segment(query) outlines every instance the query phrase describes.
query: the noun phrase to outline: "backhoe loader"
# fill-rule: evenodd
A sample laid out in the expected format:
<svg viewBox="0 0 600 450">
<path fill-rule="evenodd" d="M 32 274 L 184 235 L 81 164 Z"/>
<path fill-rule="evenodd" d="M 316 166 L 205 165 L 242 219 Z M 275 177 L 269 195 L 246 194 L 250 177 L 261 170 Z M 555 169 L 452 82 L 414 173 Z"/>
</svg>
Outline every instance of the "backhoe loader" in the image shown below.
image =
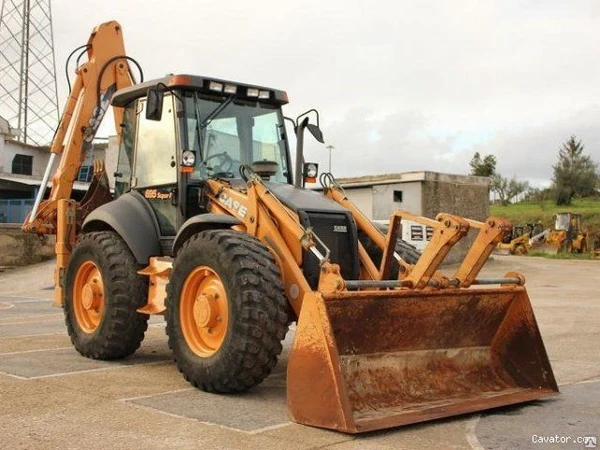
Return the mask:
<svg viewBox="0 0 600 450">
<path fill-rule="evenodd" d="M 513 226 L 512 230 L 509 233 L 501 242 L 499 242 L 495 250 L 496 255 L 497 254 L 525 255 L 529 253 L 530 247 L 529 240 L 530 242 L 530 232 L 526 230 L 526 227 L 520 226 Z"/>
<path fill-rule="evenodd" d="M 540 248 L 541 251 L 548 253 L 586 253 L 589 251 L 588 244 L 588 234 L 586 230 L 582 228 L 581 221 L 582 217 L 581 214 L 576 214 L 568 212 L 563 212 L 555 215 L 555 221 L 554 228 L 549 230 L 544 243 Z"/>
<path fill-rule="evenodd" d="M 317 179 L 317 165 L 303 162 L 304 130 L 323 143 L 317 111 L 312 110 L 292 121 L 296 140 L 295 166 L 292 165 L 282 108 L 289 100 L 285 91 L 202 76 L 174 75 L 134 84 L 119 25 L 111 21 L 95 28 L 85 48 L 89 59 L 77 68 L 77 77 L 50 151 L 60 159 L 47 200 L 40 195 L 23 227 L 28 232 L 56 234 L 55 305 L 63 307 L 68 333 L 77 351 L 88 358 L 115 359 L 131 356 L 142 342 L 149 315 L 164 314 L 169 345 L 178 368 L 189 383 L 211 393 L 235 393 L 253 388 L 269 375 L 282 349 L 281 342 L 293 321 L 298 322 L 287 370 L 287 402 L 291 419 L 299 423 L 355 433 L 414 423 L 543 398 L 559 392 L 526 292 L 524 276 L 514 272 L 493 279 L 477 277 L 493 249 L 512 226 L 498 217 L 480 222 L 442 213 L 434 220 L 396 210 L 385 236 L 347 198 L 332 174 L 322 174 L 323 194 L 303 188 L 304 182 Z M 110 191 L 102 163 L 97 163 L 90 191 L 80 205 L 70 199 L 72 186 L 86 149 L 110 103 L 120 143 L 114 190 Z M 430 243 L 418 258 L 402 253 L 402 246 L 396 247 L 402 220 L 412 220 L 434 229 Z M 474 243 L 455 273 L 444 274 L 438 268 L 451 248 L 471 229 L 478 233 Z M 50 163 L 42 184 L 46 185 L 52 171 Z M 380 251 L 368 252 L 364 239 Z"/>
<path fill-rule="evenodd" d="M 536 245 L 536 241 L 540 239 L 543 232 L 543 225 L 540 223 L 528 223 L 524 226 L 520 225 L 513 226 L 512 231 L 504 237 L 502 241 L 498 243 L 495 253 L 500 254 L 523 255 L 528 254 L 532 247 Z"/>
</svg>

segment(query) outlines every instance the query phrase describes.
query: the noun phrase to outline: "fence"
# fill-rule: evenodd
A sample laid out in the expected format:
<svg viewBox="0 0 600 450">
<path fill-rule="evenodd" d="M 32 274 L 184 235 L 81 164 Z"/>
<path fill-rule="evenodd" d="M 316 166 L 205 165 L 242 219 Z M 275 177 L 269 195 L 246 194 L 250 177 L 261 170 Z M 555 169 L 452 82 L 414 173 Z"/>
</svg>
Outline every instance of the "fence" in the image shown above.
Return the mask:
<svg viewBox="0 0 600 450">
<path fill-rule="evenodd" d="M 8 200 L 2 199 L 0 202 L 0 223 L 23 223 L 27 215 L 31 210 L 34 203 L 34 199 L 12 199 Z"/>
</svg>

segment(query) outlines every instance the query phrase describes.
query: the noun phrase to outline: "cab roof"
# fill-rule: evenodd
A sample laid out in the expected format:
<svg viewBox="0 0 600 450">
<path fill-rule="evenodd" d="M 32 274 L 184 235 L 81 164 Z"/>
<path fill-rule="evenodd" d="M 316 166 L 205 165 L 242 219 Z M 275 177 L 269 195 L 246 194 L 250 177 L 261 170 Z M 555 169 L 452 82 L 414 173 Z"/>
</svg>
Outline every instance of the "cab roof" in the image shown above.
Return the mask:
<svg viewBox="0 0 600 450">
<path fill-rule="evenodd" d="M 146 96 L 148 89 L 155 87 L 161 84 L 174 89 L 181 89 L 197 91 L 214 95 L 231 95 L 232 92 L 227 92 L 219 91 L 215 89 L 219 84 L 223 87 L 227 86 L 230 90 L 235 89 L 235 94 L 240 98 L 253 99 L 262 103 L 267 103 L 279 105 L 283 105 L 288 103 L 287 93 L 283 91 L 256 85 L 235 82 L 209 77 L 181 74 L 175 75 L 168 75 L 162 78 L 148 81 L 131 86 L 120 90 L 115 93 L 111 102 L 113 106 L 121 107 L 125 107 L 138 98 Z M 264 93 L 269 91 L 268 98 L 247 94 L 252 90 Z"/>
</svg>

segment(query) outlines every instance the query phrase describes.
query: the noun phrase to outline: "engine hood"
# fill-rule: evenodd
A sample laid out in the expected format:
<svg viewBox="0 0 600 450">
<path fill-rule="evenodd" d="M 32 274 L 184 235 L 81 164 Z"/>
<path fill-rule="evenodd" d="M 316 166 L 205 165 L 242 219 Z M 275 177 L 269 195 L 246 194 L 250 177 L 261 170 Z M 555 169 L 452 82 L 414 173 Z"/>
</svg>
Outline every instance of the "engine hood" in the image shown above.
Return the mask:
<svg viewBox="0 0 600 450">
<path fill-rule="evenodd" d="M 327 212 L 335 212 L 346 213 L 348 210 L 332 200 L 324 196 L 322 193 L 306 189 L 298 188 L 292 185 L 272 182 L 264 182 L 267 187 L 283 204 L 294 211 Z"/>
</svg>

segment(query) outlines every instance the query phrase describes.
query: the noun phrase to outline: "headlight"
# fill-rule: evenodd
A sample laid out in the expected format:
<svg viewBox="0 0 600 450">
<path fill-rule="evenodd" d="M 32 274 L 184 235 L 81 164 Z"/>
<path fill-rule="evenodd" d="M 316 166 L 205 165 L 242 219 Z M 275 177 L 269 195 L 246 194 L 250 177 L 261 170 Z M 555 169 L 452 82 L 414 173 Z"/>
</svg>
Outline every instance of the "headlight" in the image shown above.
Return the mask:
<svg viewBox="0 0 600 450">
<path fill-rule="evenodd" d="M 314 163 L 305 163 L 304 166 L 304 173 L 305 177 L 310 178 L 316 178 L 318 173 L 318 164 Z"/>
<path fill-rule="evenodd" d="M 237 86 L 233 85 L 227 85 L 227 83 L 224 87 L 224 93 L 231 94 L 236 94 L 237 90 Z"/>
<path fill-rule="evenodd" d="M 195 157 L 195 152 L 188 150 L 187 150 L 182 153 L 182 165 L 186 167 L 192 167 L 195 165 L 195 161 L 196 155 Z"/>
<path fill-rule="evenodd" d="M 210 81 L 209 84 L 209 89 L 215 91 L 221 92 L 223 89 L 223 84 L 215 81 Z"/>
</svg>

